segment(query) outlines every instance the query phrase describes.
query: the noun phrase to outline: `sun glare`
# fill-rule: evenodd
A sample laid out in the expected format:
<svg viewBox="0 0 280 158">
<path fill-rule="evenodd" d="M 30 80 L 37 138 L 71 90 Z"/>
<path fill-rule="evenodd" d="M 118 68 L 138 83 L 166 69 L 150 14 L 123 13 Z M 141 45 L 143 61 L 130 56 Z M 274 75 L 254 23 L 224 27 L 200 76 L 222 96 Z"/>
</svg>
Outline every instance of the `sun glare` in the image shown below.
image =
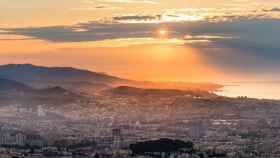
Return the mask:
<svg viewBox="0 0 280 158">
<path fill-rule="evenodd" d="M 168 35 L 168 30 L 164 29 L 159 29 L 158 32 L 159 37 L 164 38 L 166 38 Z"/>
<path fill-rule="evenodd" d="M 161 29 L 160 31 L 159 29 L 159 33 L 162 37 L 163 36 L 167 35 L 167 30 L 163 29 Z"/>
</svg>

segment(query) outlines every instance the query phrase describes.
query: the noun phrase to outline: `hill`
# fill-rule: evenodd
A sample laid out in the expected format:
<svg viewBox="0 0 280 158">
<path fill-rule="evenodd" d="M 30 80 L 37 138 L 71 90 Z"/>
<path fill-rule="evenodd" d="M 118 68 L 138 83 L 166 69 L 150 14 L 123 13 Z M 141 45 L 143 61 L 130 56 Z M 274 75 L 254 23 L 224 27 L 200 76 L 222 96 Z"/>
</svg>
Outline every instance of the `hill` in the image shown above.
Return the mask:
<svg viewBox="0 0 280 158">
<path fill-rule="evenodd" d="M 32 88 L 24 84 L 14 81 L 6 79 L 1 79 L 0 77 L 0 92 L 9 91 L 31 91 L 32 89 Z"/>
<path fill-rule="evenodd" d="M 16 81 L 37 88 L 41 88 L 54 87 L 58 86 L 75 92 L 83 92 L 90 93 L 102 90 L 120 86 L 127 86 L 143 88 L 158 89 L 168 89 L 191 90 L 215 91 L 223 86 L 210 83 L 202 83 L 180 82 L 157 82 L 143 81 L 139 81 L 124 79 L 102 73 L 99 73 L 86 70 L 78 69 L 70 67 L 49 67 L 37 66 L 30 64 L 9 64 L 7 65 L 0 65 L 0 78 L 3 78 Z"/>
<path fill-rule="evenodd" d="M 82 96 L 72 92 L 60 87 L 54 87 L 42 89 L 36 89 L 19 82 L 6 79 L 1 79 L 0 77 L 0 105 L 15 104 L 29 104 L 27 105 L 50 104 L 55 105 L 71 103 L 86 99 L 86 98 Z"/>
<path fill-rule="evenodd" d="M 156 96 L 161 97 L 180 96 L 184 96 L 201 97 L 211 97 L 215 95 L 216 94 L 209 93 L 211 92 L 196 90 L 186 90 L 168 89 L 150 89 L 140 88 L 125 86 L 120 86 L 115 88 L 114 87 L 111 91 L 110 90 L 111 94 L 117 95 L 136 96 Z"/>
<path fill-rule="evenodd" d="M 49 67 L 37 66 L 30 64 L 10 64 L 6 65 L 0 65 L 0 78 L 4 78 L 20 82 L 38 88 L 45 88 L 51 86 L 61 86 L 67 88 L 72 88 L 84 85 L 90 85 L 94 87 L 93 83 L 99 85 L 98 83 L 102 84 L 100 85 L 124 82 L 125 80 L 112 76 L 101 73 L 92 72 L 85 70 L 78 69 L 70 67 Z"/>
</svg>

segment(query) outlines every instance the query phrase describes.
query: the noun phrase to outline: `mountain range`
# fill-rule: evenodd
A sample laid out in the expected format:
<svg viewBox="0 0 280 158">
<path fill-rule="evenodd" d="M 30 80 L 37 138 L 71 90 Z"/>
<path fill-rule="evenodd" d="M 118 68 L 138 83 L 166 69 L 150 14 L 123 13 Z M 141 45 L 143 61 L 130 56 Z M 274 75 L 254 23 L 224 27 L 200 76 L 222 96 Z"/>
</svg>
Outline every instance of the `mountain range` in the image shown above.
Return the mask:
<svg viewBox="0 0 280 158">
<path fill-rule="evenodd" d="M 83 92 L 90 93 L 106 89 L 108 89 L 120 86 L 128 86 L 142 88 L 165 89 L 193 90 L 214 91 L 222 87 L 221 85 L 209 83 L 202 83 L 180 82 L 161 82 L 139 81 L 125 79 L 117 77 L 102 73 L 94 72 L 86 70 L 78 69 L 70 67 L 50 67 L 38 66 L 30 64 L 9 64 L 7 65 L 0 65 L 0 78 L 15 81 L 38 89 L 53 87 L 60 87 L 76 92 Z"/>
<path fill-rule="evenodd" d="M 0 65 L 0 78 L 8 79 L 22 83 L 37 88 L 44 88 L 58 86 L 72 90 L 76 90 L 91 87 L 89 88 L 96 89 L 100 89 L 108 87 L 113 84 L 117 83 L 128 82 L 128 80 L 126 80 L 105 74 L 101 73 L 92 72 L 69 67 L 49 67 L 37 66 L 29 64 L 10 64 L 6 65 Z"/>
</svg>

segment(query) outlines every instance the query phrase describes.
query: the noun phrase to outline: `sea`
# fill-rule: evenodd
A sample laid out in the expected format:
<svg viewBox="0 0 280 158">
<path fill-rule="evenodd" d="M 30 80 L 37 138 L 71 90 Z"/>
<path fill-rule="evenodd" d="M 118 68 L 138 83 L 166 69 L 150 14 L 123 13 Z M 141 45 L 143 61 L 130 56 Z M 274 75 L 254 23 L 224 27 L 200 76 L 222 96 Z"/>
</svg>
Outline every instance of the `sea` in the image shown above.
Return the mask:
<svg viewBox="0 0 280 158">
<path fill-rule="evenodd" d="M 224 87 L 215 93 L 222 96 L 233 97 L 246 97 L 250 98 L 267 99 L 273 99 L 280 100 L 280 82 L 229 82 L 225 83 L 220 83 L 225 86 Z"/>
</svg>

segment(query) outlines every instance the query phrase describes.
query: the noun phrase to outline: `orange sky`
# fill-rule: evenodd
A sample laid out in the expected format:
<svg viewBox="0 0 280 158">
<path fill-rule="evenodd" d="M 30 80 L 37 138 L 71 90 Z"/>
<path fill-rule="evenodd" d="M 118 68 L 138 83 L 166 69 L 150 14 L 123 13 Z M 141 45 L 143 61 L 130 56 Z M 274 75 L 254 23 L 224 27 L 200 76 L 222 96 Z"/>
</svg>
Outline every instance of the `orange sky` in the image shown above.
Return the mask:
<svg viewBox="0 0 280 158">
<path fill-rule="evenodd" d="M 280 14 L 277 10 L 280 5 L 280 0 L 268 0 L 264 2 L 263 0 L 210 0 L 206 1 L 188 0 L 179 1 L 169 0 L 58 0 L 0 0 L 0 64 L 15 63 L 31 63 L 39 65 L 58 66 L 69 66 L 87 69 L 94 71 L 103 72 L 127 78 L 142 80 L 165 80 L 188 81 L 217 81 L 235 79 L 244 77 L 245 72 L 242 73 L 231 67 L 227 68 L 228 64 L 236 65 L 239 69 L 243 69 L 238 64 L 241 53 L 243 55 L 241 61 L 245 66 L 248 62 L 253 67 L 259 63 L 260 59 L 242 51 L 238 53 L 227 53 L 221 54 L 224 50 L 212 55 L 208 50 L 192 47 L 191 44 L 195 44 L 201 42 L 205 47 L 209 43 L 219 39 L 235 38 L 234 36 L 216 35 L 201 34 L 196 37 L 188 36 L 188 32 L 182 35 L 182 30 L 172 30 L 161 25 L 161 23 L 177 23 L 213 20 L 230 21 L 229 17 L 258 17 L 266 12 L 266 17 L 271 18 L 279 18 Z M 117 23 L 139 23 L 139 27 L 128 30 L 126 34 L 122 32 L 119 38 L 107 36 L 105 34 L 119 34 L 113 29 L 108 29 L 108 32 L 104 32 L 106 25 L 101 32 L 88 32 L 102 35 L 107 37 L 105 39 L 94 39 L 71 41 L 63 40 L 64 34 L 76 35 L 77 31 L 88 31 L 86 30 L 67 30 L 67 27 L 80 26 L 76 23 L 83 22 L 85 24 L 91 21 L 95 21 L 106 24 Z M 53 36 L 56 40 L 56 34 L 47 34 L 48 29 L 31 32 L 30 36 L 18 32 L 7 35 L 1 28 L 18 28 L 30 26 L 39 28 L 46 25 L 54 28 L 63 25 L 61 32 L 57 31 L 63 38 L 57 41 L 51 41 L 48 36 Z M 160 23 L 151 33 L 147 33 L 147 30 L 139 30 L 144 23 Z M 150 34 L 145 36 L 140 34 L 134 37 L 130 34 L 140 32 Z M 245 41 L 260 44 L 266 43 L 261 41 L 253 42 L 245 37 Z M 269 46 L 278 42 L 266 40 Z M 169 37 L 169 33 L 177 35 L 176 37 Z M 217 59 L 212 61 L 212 56 L 218 56 Z M 236 60 L 231 63 L 231 57 Z M 193 37 L 195 41 L 187 39 Z M 98 27 L 94 24 L 89 27 Z M 221 61 L 227 57 L 224 56 L 228 56 L 227 60 Z M 67 33 L 63 32 L 66 27 Z M 147 19 L 140 20 L 146 16 Z M 212 50 L 216 52 L 216 48 Z M 251 68 L 254 70 L 259 68 Z"/>
<path fill-rule="evenodd" d="M 76 67 L 93 70 L 94 71 L 104 72 L 127 78 L 142 80 L 160 80 L 164 81 L 169 80 L 191 80 L 204 81 L 215 77 L 216 70 L 209 67 L 201 60 L 196 51 L 199 51 L 190 47 L 180 44 L 180 41 L 175 41 L 160 39 L 159 40 L 144 44 L 138 44 L 136 40 L 132 41 L 128 41 L 120 46 L 118 45 L 115 46 L 111 44 L 117 41 L 75 43 L 54 43 L 37 40 L 20 40 L 11 42 L 7 41 L 0 41 L 0 50 L 6 50 L 7 53 L 2 53 L 3 58 L 0 59 L 0 63 L 31 63 L 41 65 L 71 66 Z M 142 43 L 141 39 L 139 42 Z"/>
</svg>

